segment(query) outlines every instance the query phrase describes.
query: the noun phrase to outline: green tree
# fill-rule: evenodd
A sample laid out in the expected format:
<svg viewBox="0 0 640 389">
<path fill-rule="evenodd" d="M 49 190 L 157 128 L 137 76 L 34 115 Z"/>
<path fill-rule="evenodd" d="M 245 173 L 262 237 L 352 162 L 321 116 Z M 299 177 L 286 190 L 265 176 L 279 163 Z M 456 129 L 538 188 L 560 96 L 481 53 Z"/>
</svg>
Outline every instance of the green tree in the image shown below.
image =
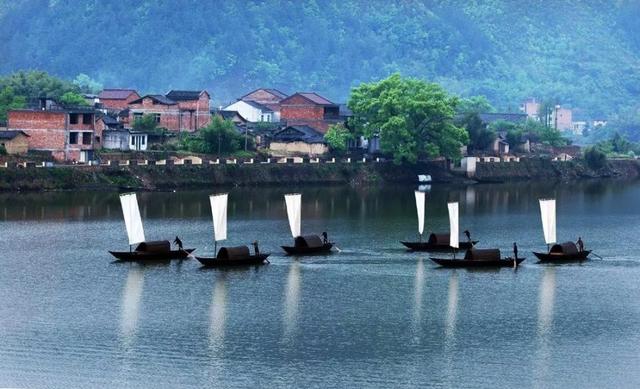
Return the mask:
<svg viewBox="0 0 640 389">
<path fill-rule="evenodd" d="M 596 147 L 591 147 L 586 149 L 584 156 L 586 163 L 588 167 L 594 170 L 598 170 L 604 167 L 607 162 L 607 158 L 605 153 L 600 150 Z"/>
<path fill-rule="evenodd" d="M 79 88 L 81 92 L 86 93 L 97 94 L 103 89 L 103 85 L 90 77 L 83 73 L 79 73 L 73 81 L 73 84 Z"/>
<path fill-rule="evenodd" d="M 78 106 L 89 105 L 84 97 L 79 94 L 78 93 L 69 91 L 64 93 L 59 100 L 60 100 L 60 103 L 66 106 Z"/>
<path fill-rule="evenodd" d="M 461 126 L 468 132 L 469 140 L 468 149 L 478 151 L 485 150 L 493 143 L 496 138 L 496 133 L 492 128 L 487 126 L 481 119 L 477 113 L 469 112 L 456 120 L 457 125 Z"/>
<path fill-rule="evenodd" d="M 24 108 L 26 104 L 26 100 L 23 96 L 19 96 L 15 94 L 13 88 L 9 87 L 5 87 L 0 90 L 0 122 L 6 122 L 7 118 L 7 111 L 14 109 Z"/>
<path fill-rule="evenodd" d="M 224 120 L 216 115 L 208 126 L 200 130 L 200 136 L 208 153 L 215 153 L 219 154 L 224 153 L 231 153 L 239 150 L 244 143 L 244 138 L 237 131 L 233 122 L 229 120 Z"/>
<path fill-rule="evenodd" d="M 381 81 L 361 84 L 353 89 L 348 104 L 354 115 L 351 122 L 357 131 L 368 137 L 379 134 L 382 151 L 393 155 L 395 163 L 409 162 L 414 164 L 420 155 L 437 156 L 444 156 L 448 158 L 459 158 L 460 148 L 469 141 L 467 132 L 453 123 L 458 97 L 451 96 L 439 85 L 412 78 L 404 78 L 396 73 Z"/>
<path fill-rule="evenodd" d="M 67 81 L 51 76 L 45 72 L 39 71 L 19 71 L 6 77 L 0 78 L 0 89 L 7 87 L 11 87 L 16 95 L 23 96 L 28 99 L 32 98 L 45 97 L 56 99 L 60 99 L 66 92 L 80 92 L 78 87 Z"/>
<path fill-rule="evenodd" d="M 352 135 L 348 129 L 344 125 L 340 124 L 336 124 L 330 126 L 324 136 L 324 140 L 326 141 L 330 148 L 334 153 L 341 154 L 347 151 L 347 144 L 348 140 L 352 139 Z"/>
<path fill-rule="evenodd" d="M 134 131 L 145 132 L 151 134 L 158 134 L 158 128 L 155 116 L 153 115 L 143 115 L 143 116 L 135 119 L 132 126 Z"/>
</svg>

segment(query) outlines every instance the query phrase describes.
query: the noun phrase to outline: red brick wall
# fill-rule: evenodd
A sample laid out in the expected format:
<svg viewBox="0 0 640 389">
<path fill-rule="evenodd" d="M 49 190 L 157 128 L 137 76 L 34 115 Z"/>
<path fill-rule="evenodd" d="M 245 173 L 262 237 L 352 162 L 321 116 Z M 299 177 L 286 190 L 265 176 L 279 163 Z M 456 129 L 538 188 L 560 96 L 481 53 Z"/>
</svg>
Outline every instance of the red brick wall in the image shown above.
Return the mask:
<svg viewBox="0 0 640 389">
<path fill-rule="evenodd" d="M 180 130 L 193 132 L 197 128 L 205 127 L 211 120 L 209 108 L 209 100 L 208 95 L 204 94 L 197 100 L 181 102 L 175 105 L 153 104 L 153 100 L 149 98 L 143 99 L 142 104 L 130 104 L 129 122 L 132 125 L 134 121 L 134 112 L 141 112 L 144 114 L 160 114 L 160 122 L 157 126 L 166 128 L 171 131 L 179 132 Z"/>
<path fill-rule="evenodd" d="M 102 103 L 103 107 L 108 109 L 119 110 L 123 110 L 128 107 L 129 103 L 140 98 L 140 97 L 137 93 L 133 93 L 126 99 L 100 99 L 100 103 Z"/>
</svg>

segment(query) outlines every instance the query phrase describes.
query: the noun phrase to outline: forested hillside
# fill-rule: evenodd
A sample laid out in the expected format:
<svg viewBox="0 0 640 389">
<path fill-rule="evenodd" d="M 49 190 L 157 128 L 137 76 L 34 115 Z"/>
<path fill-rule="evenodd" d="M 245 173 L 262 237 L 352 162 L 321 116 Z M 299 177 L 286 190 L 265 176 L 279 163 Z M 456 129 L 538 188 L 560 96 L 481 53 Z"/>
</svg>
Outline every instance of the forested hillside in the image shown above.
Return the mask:
<svg viewBox="0 0 640 389">
<path fill-rule="evenodd" d="M 377 80 L 394 72 L 438 82 L 452 92 L 464 95 L 485 95 L 497 108 L 516 111 L 520 99 L 530 96 L 551 99 L 583 109 L 592 116 L 604 115 L 638 105 L 640 93 L 640 4 L 636 1 L 519 1 L 499 0 L 477 1 L 348 1 L 340 0 L 199 1 L 129 0 L 107 1 L 0 0 L 0 75 L 20 69 L 40 69 L 71 80 L 83 72 L 106 86 L 136 87 L 143 92 L 164 91 L 173 88 L 208 88 L 216 102 L 227 101 L 256 86 L 276 87 L 288 92 L 299 90 L 315 90 L 337 101 L 345 101 L 351 87 L 365 81 Z"/>
</svg>

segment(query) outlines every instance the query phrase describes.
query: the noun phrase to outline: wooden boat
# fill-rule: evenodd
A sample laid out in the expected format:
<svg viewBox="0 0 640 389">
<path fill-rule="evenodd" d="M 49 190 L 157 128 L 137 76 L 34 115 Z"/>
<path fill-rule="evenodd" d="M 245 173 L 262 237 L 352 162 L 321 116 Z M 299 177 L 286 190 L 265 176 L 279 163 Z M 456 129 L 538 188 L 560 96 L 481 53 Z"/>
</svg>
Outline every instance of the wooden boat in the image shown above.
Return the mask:
<svg viewBox="0 0 640 389">
<path fill-rule="evenodd" d="M 292 235 L 294 239 L 294 246 L 281 246 L 286 253 L 290 255 L 302 255 L 325 254 L 330 252 L 335 243 L 326 241 L 317 235 L 301 235 L 301 194 L 296 193 L 285 195 L 285 200 L 288 219 Z"/>
<path fill-rule="evenodd" d="M 196 258 L 204 267 L 221 267 L 242 266 L 261 265 L 269 262 L 267 259 L 270 254 L 263 254 L 251 255 L 248 246 L 238 246 L 236 247 L 222 247 L 217 253 L 216 257 L 202 257 L 196 256 Z"/>
<path fill-rule="evenodd" d="M 135 193 L 120 194 L 120 200 L 130 247 L 130 251 L 110 251 L 108 252 L 121 261 L 165 261 L 173 259 L 186 259 L 196 249 L 187 249 L 171 250 L 171 246 L 170 242 L 166 240 L 156 241 L 146 241 L 136 195 Z M 131 245 L 137 244 L 135 249 L 131 251 Z"/>
<path fill-rule="evenodd" d="M 110 251 L 108 252 L 121 261 L 151 261 L 156 260 L 161 261 L 175 259 L 186 259 L 194 249 L 171 250 L 170 242 L 165 240 L 166 241 L 152 241 L 142 242 L 132 251 L 124 251 L 120 252 L 116 251 Z"/>
<path fill-rule="evenodd" d="M 334 244 L 329 242 L 324 244 L 323 241 L 318 235 L 307 235 L 305 236 L 297 236 L 294 240 L 294 246 L 281 246 L 287 254 L 292 255 L 309 255 L 326 253 L 330 252 Z"/>
<path fill-rule="evenodd" d="M 539 199 L 541 218 L 545 242 L 552 247 L 547 253 L 541 252 L 533 252 L 540 262 L 553 263 L 561 263 L 587 260 L 591 251 L 587 250 L 580 251 L 574 242 L 556 243 L 556 199 Z"/>
<path fill-rule="evenodd" d="M 430 233 L 428 241 L 422 241 L 422 239 L 417 242 L 401 241 L 402 244 L 413 251 L 446 251 L 453 250 L 450 244 L 450 233 Z M 418 233 L 421 238 L 424 230 L 425 210 L 425 193 L 419 190 L 414 192 L 416 203 L 416 208 L 418 220 Z M 461 242 L 456 250 L 468 249 L 473 247 L 478 241 L 471 241 L 469 242 Z"/>
<path fill-rule="evenodd" d="M 548 253 L 534 252 L 533 253 L 539 260 L 542 263 L 556 263 L 569 262 L 582 261 L 586 260 L 591 251 L 587 250 L 579 251 L 575 243 L 573 242 L 566 242 L 559 244 L 554 244 L 551 248 Z"/>
<path fill-rule="evenodd" d="M 473 249 L 467 250 L 463 259 L 443 258 L 429 258 L 434 262 L 443 267 L 452 268 L 484 268 L 507 267 L 515 267 L 525 260 L 524 256 L 516 259 L 509 257 L 501 258 L 500 249 Z"/>
<path fill-rule="evenodd" d="M 215 257 L 204 257 L 196 256 L 196 258 L 204 267 L 228 267 L 239 266 L 260 265 L 268 263 L 267 257 L 271 254 L 266 253 L 264 254 L 259 253 L 257 247 L 257 242 L 254 242 L 256 253 L 252 256 L 247 246 L 225 247 L 221 247 Z M 227 240 L 227 214 L 228 194 L 209 195 L 213 223 L 215 245 L 217 249 L 217 241 Z"/>
<path fill-rule="evenodd" d="M 454 249 L 449 244 L 449 234 L 445 233 L 430 233 L 428 241 L 411 242 L 405 241 L 401 241 L 402 244 L 412 251 L 450 251 Z M 459 242 L 459 247 L 455 250 L 467 250 L 476 245 L 479 241 L 476 240 L 470 241 Z"/>
</svg>

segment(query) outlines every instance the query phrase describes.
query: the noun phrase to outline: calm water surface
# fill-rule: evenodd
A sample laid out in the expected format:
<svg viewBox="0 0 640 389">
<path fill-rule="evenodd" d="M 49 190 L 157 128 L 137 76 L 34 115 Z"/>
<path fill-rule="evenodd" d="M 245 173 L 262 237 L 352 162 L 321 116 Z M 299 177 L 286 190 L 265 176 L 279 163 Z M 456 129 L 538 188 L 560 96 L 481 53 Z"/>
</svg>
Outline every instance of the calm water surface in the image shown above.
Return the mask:
<svg viewBox="0 0 640 389">
<path fill-rule="evenodd" d="M 425 254 L 406 253 L 397 241 L 417 236 L 413 187 L 355 188 L 246 188 L 230 190 L 228 245 L 260 240 L 261 250 L 273 252 L 269 266 L 233 271 L 202 270 L 196 260 L 153 266 L 113 263 L 107 249 L 128 249 L 117 193 L 0 194 L 0 227 L 2 234 L 0 265 L 0 387 L 48 388 L 303 387 L 555 387 L 640 387 L 640 203 L 640 182 L 595 182 L 566 185 L 542 184 L 495 185 L 460 187 L 434 186 L 427 196 L 426 230 L 448 231 L 446 200 L 460 200 L 461 230 L 469 228 L 482 247 L 500 247 L 507 255 L 514 240 L 528 257 L 519 270 L 477 271 L 438 269 Z M 208 191 L 168 193 L 143 193 L 138 196 L 148 239 L 172 238 L 178 233 L 188 247 L 196 247 L 199 254 L 213 253 Z M 587 246 L 603 257 L 580 265 L 537 265 L 529 251 L 544 248 L 537 198 L 554 196 L 558 201 L 558 237 L 567 241 L 581 235 Z M 294 189 L 303 193 L 303 232 L 318 233 L 326 229 L 342 251 L 328 256 L 295 260 L 282 255 L 279 245 L 291 242 L 282 195 Z"/>
</svg>

